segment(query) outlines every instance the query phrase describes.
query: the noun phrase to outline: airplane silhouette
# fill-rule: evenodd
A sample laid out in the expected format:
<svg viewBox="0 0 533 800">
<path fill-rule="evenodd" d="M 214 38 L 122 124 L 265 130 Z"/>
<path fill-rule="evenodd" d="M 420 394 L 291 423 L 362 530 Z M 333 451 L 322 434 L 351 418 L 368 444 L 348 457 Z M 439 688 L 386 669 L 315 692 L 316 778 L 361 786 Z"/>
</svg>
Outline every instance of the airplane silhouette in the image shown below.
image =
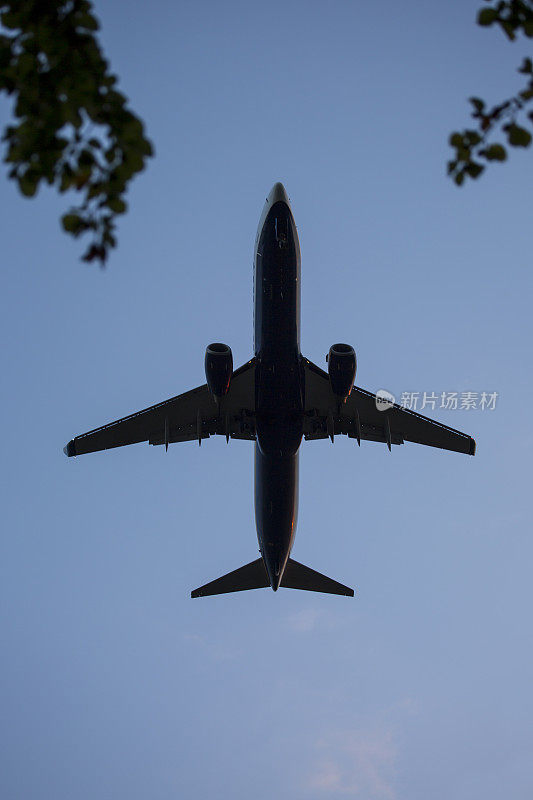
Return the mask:
<svg viewBox="0 0 533 800">
<path fill-rule="evenodd" d="M 204 439 L 216 434 L 227 437 L 255 441 L 255 517 L 261 557 L 191 592 L 192 598 L 270 586 L 275 591 L 281 587 L 353 596 L 354 591 L 290 558 L 296 527 L 298 499 L 298 453 L 302 438 L 312 440 L 344 435 L 354 439 L 385 443 L 390 449 L 407 441 L 474 455 L 476 442 L 467 435 L 393 403 L 380 403 L 374 394 L 355 386 L 356 358 L 353 346 L 341 343 L 332 345 L 327 358 L 328 372 L 323 371 L 300 353 L 300 250 L 296 226 L 284 185 L 276 183 L 267 198 L 259 222 L 254 251 L 254 357 L 234 372 L 231 348 L 222 342 L 208 345 L 205 356 L 206 384 L 141 411 L 75 437 L 63 449 L 68 457 L 145 441 L 168 448 L 169 443 Z"/>
</svg>

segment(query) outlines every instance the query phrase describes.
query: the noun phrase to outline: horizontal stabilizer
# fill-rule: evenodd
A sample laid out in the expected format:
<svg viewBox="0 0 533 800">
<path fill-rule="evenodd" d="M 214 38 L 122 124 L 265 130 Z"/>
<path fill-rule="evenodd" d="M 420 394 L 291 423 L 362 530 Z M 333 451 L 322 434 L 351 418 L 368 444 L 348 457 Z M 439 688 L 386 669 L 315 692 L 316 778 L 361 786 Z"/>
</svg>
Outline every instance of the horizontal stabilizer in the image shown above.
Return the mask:
<svg viewBox="0 0 533 800">
<path fill-rule="evenodd" d="M 280 585 L 281 587 L 350 596 L 354 597 L 354 590 L 294 560 L 289 558 Z"/>
<path fill-rule="evenodd" d="M 191 592 L 192 598 L 262 588 L 270 586 L 270 581 L 262 558 L 260 558 L 200 587 Z"/>
</svg>

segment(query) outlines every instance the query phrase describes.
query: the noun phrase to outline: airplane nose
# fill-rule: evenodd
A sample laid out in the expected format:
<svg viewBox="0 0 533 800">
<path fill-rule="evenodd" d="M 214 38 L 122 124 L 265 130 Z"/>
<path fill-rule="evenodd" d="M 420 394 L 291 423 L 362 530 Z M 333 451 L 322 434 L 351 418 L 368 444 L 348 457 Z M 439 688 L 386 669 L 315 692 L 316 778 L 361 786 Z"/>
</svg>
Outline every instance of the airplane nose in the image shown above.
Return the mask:
<svg viewBox="0 0 533 800">
<path fill-rule="evenodd" d="M 267 217 L 274 204 L 280 202 L 284 203 L 288 208 L 292 214 L 289 198 L 286 192 L 285 188 L 281 182 L 276 182 L 272 188 L 266 199 L 259 222 L 256 238 L 256 246 L 260 237 Z"/>
<path fill-rule="evenodd" d="M 268 197 L 268 201 L 270 205 L 272 205 L 277 202 L 283 202 L 290 206 L 289 198 L 286 192 L 285 188 L 281 182 L 276 182 L 273 187 Z"/>
</svg>

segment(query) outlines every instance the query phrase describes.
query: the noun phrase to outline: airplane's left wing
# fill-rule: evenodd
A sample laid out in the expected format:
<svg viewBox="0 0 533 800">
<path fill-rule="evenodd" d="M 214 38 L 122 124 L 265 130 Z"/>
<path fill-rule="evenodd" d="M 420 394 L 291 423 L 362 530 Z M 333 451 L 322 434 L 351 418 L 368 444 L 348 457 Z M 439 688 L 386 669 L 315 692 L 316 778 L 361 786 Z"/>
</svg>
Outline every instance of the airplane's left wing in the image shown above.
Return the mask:
<svg viewBox="0 0 533 800">
<path fill-rule="evenodd" d="M 368 391 L 354 386 L 345 402 L 339 406 L 332 392 L 328 374 L 304 357 L 305 392 L 304 439 L 332 438 L 337 434 L 344 434 L 351 438 L 386 443 L 390 449 L 392 444 L 399 445 L 407 441 L 468 454 L 474 456 L 476 443 L 470 436 L 396 404 L 382 410 L 377 407 L 376 396 Z"/>
<path fill-rule="evenodd" d="M 217 404 L 206 384 L 190 391 L 75 437 L 65 446 L 64 451 L 68 457 L 146 441 L 154 445 L 193 440 L 201 440 L 215 434 L 224 435 L 228 438 L 255 439 L 255 359 L 252 359 L 233 373 L 228 394 Z"/>
</svg>

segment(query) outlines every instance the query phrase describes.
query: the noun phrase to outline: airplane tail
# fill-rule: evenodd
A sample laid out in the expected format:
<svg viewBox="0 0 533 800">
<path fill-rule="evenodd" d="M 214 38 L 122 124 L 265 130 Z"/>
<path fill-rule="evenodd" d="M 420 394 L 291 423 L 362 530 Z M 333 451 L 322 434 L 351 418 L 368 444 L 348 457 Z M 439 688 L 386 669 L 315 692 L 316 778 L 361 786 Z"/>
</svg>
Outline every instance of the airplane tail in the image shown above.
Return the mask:
<svg viewBox="0 0 533 800">
<path fill-rule="evenodd" d="M 191 598 L 269 587 L 270 583 L 262 557 L 248 564 L 204 585 L 191 592 Z M 280 583 L 280 587 L 328 593 L 349 596 L 354 596 L 354 590 L 294 560 L 289 558 Z"/>
</svg>

